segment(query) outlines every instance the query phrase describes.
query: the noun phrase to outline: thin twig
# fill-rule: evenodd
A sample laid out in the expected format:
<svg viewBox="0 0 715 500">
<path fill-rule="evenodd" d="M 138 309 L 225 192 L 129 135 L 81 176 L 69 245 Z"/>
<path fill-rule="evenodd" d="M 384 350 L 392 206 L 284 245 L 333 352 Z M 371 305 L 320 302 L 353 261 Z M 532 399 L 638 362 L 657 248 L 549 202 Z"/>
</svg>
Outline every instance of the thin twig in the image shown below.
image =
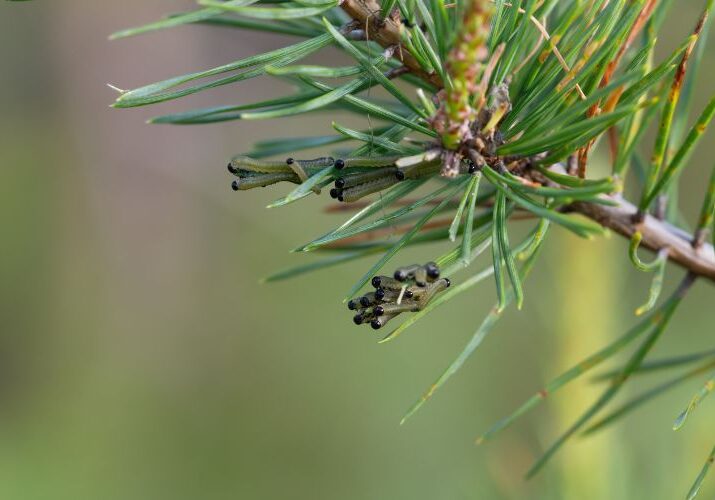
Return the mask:
<svg viewBox="0 0 715 500">
<path fill-rule="evenodd" d="M 668 259 L 694 274 L 707 279 L 715 283 L 715 251 L 711 244 L 704 244 L 695 250 L 692 245 L 693 237 L 686 232 L 666 222 L 646 214 L 642 222 L 635 222 L 633 216 L 637 211 L 637 207 L 621 197 L 608 197 L 618 205 L 613 206 L 584 202 L 577 202 L 570 205 L 570 210 L 581 214 L 630 239 L 637 230 L 642 234 L 641 246 L 657 252 L 667 248 Z"/>
</svg>

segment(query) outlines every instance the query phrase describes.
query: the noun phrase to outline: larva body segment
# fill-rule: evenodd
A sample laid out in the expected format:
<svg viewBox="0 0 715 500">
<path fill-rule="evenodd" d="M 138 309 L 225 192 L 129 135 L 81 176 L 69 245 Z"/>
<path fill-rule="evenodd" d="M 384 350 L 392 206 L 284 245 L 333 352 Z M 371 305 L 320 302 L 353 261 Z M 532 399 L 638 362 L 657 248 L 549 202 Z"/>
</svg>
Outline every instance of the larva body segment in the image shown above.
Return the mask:
<svg viewBox="0 0 715 500">
<path fill-rule="evenodd" d="M 297 175 L 291 172 L 285 172 L 283 173 L 277 173 L 257 175 L 252 175 L 244 177 L 240 177 L 232 182 L 232 188 L 236 191 L 241 191 L 255 188 L 268 186 L 280 182 L 291 182 L 297 184 L 301 183 Z"/>
<path fill-rule="evenodd" d="M 396 167 L 386 167 L 371 171 L 357 173 L 338 178 L 335 182 L 335 187 L 339 189 L 347 189 L 353 187 L 385 177 L 393 178 L 397 171 Z"/>
<path fill-rule="evenodd" d="M 381 167 L 394 166 L 396 162 L 401 157 L 395 156 L 381 156 L 379 157 L 368 157 L 346 158 L 341 158 L 335 161 L 335 167 L 338 169 L 357 167 Z"/>
<path fill-rule="evenodd" d="M 343 190 L 342 195 L 338 199 L 347 203 L 349 203 L 357 201 L 363 197 L 385 189 L 395 184 L 397 181 L 394 176 L 389 176 L 387 177 L 381 177 L 375 180 L 346 189 Z"/>
<path fill-rule="evenodd" d="M 397 314 L 392 315 L 386 314 L 387 315 L 380 316 L 372 320 L 370 324 L 373 329 L 377 330 L 381 328 L 386 325 L 389 321 L 397 316 Z"/>
<path fill-rule="evenodd" d="M 286 161 L 270 160 L 259 160 L 251 158 L 247 156 L 236 156 L 231 161 L 230 165 L 236 170 L 244 170 L 257 173 L 293 173 L 293 171 Z"/>
<path fill-rule="evenodd" d="M 424 308 L 434 297 L 437 294 L 443 291 L 451 285 L 450 279 L 442 278 L 437 281 L 431 284 L 427 287 L 426 291 L 420 298 L 418 302 L 420 310 Z"/>
</svg>

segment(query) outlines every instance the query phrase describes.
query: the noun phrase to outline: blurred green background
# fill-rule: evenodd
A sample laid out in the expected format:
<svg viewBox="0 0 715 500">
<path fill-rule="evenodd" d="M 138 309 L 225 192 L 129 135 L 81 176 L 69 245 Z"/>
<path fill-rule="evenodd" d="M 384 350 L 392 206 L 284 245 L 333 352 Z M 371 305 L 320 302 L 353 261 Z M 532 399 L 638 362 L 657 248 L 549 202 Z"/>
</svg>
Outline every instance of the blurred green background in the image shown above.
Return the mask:
<svg viewBox="0 0 715 500">
<path fill-rule="evenodd" d="M 187 27 L 117 42 L 107 42 L 107 34 L 189 7 L 193 2 L 164 0 L 111 2 L 69 1 L 0 4 L 0 452 L 0 499 L 490 499 L 495 498 L 682 499 L 712 446 L 715 407 L 710 400 L 680 432 L 670 430 L 673 419 L 703 381 L 693 380 L 604 433 L 570 442 L 543 473 L 527 483 L 522 476 L 532 461 L 599 394 L 599 386 L 586 376 L 485 446 L 474 447 L 474 438 L 552 378 L 633 324 L 633 309 L 645 300 L 649 280 L 629 266 L 624 242 L 617 237 L 587 243 L 555 229 L 527 289 L 524 311 L 510 313 L 465 367 L 407 425 L 398 426 L 402 414 L 459 352 L 495 299 L 490 283 L 451 302 L 392 344 L 377 345 L 371 331 L 353 326 L 339 299 L 370 264 L 369 260 L 275 285 L 257 284 L 269 272 L 312 258 L 287 252 L 340 220 L 320 211 L 328 201 L 315 199 L 286 209 L 264 210 L 286 187 L 238 194 L 230 190 L 225 158 L 248 149 L 254 140 L 329 130 L 331 116 L 182 128 L 144 125 L 146 118 L 169 111 L 266 98 L 282 90 L 269 80 L 254 80 L 151 109 L 112 110 L 113 92 L 106 83 L 126 88 L 227 62 L 288 41 L 283 38 L 204 27 Z M 712 348 L 715 318 L 712 284 L 699 283 L 656 349 L 656 356 Z M 685 212 L 693 221 L 715 151 L 710 133 L 683 182 Z M 660 54 L 690 30 L 701 2 L 677 2 Z M 712 91 L 714 47 L 711 43 L 695 101 L 701 107 Z M 424 261 L 442 250 L 425 246 L 411 254 Z M 643 377 L 624 393 L 654 385 L 654 379 Z M 715 496 L 715 479 L 708 478 L 701 497 Z M 670 267 L 670 288 L 683 272 Z"/>
</svg>

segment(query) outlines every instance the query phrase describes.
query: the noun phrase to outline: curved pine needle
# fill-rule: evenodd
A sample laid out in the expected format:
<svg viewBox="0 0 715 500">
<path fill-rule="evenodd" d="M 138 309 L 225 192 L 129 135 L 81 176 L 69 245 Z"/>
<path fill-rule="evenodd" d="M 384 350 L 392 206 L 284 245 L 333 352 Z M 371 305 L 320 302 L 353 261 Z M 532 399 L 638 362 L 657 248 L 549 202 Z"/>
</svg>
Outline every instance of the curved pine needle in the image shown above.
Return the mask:
<svg viewBox="0 0 715 500">
<path fill-rule="evenodd" d="M 640 231 L 636 231 L 632 236 L 629 247 L 629 257 L 633 265 L 639 270 L 645 272 L 651 272 L 657 269 L 660 264 L 660 257 L 656 258 L 652 263 L 645 263 L 638 257 L 637 251 L 642 240 L 642 234 Z"/>
<path fill-rule="evenodd" d="M 629 257 L 634 266 L 640 271 L 645 272 L 655 272 L 649 291 L 649 295 L 646 303 L 636 309 L 635 314 L 639 316 L 652 309 L 655 305 L 661 293 L 666 266 L 668 258 L 668 249 L 666 248 L 659 251 L 657 256 L 651 263 L 644 263 L 638 255 L 638 249 L 643 235 L 637 230 L 632 236 L 629 247 Z"/>
<path fill-rule="evenodd" d="M 662 291 L 668 255 L 667 249 L 665 249 L 660 251 L 655 262 L 657 264 L 651 284 L 647 301 L 635 310 L 635 315 L 640 316 L 651 310 L 655 305 Z"/>
</svg>

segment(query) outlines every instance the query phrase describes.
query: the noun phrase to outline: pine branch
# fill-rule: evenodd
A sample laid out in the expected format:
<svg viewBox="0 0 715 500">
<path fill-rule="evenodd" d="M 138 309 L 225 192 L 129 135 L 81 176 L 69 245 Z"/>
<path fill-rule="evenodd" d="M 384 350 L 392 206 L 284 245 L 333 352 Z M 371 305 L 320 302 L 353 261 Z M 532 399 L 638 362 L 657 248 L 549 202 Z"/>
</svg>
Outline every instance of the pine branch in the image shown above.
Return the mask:
<svg viewBox="0 0 715 500">
<path fill-rule="evenodd" d="M 367 32 L 367 39 L 378 43 L 385 48 L 395 47 L 394 56 L 411 72 L 437 88 L 442 88 L 442 80 L 436 72 L 428 73 L 423 70 L 418 62 L 402 45 L 401 33 L 402 25 L 400 19 L 391 16 L 381 17 L 381 4 L 375 0 L 344 0 L 339 6 L 355 20 L 357 26 Z"/>
<path fill-rule="evenodd" d="M 622 198 L 611 197 L 610 200 L 617 202 L 617 206 L 610 206 L 585 202 L 576 202 L 570 205 L 569 209 L 587 217 L 623 236 L 631 238 L 637 230 L 642 234 L 641 245 L 656 252 L 667 248 L 668 259 L 694 274 L 707 279 L 715 283 L 715 253 L 711 244 L 704 244 L 697 249 L 693 247 L 694 237 L 674 226 L 649 215 L 644 218 L 643 222 L 634 222 L 634 217 L 637 212 L 637 207 L 628 201 Z"/>
<path fill-rule="evenodd" d="M 350 290 L 351 297 L 369 283 L 376 289 L 347 301 L 355 322 L 379 329 L 397 317 L 409 317 L 382 339 L 389 342 L 436 308 L 493 275 L 499 301 L 467 346 L 409 414 L 413 413 L 468 360 L 511 302 L 522 303 L 522 284 L 551 223 L 586 238 L 612 231 L 631 240 L 629 256 L 637 270 L 654 274 L 647 303 L 635 315 L 649 314 L 626 334 L 559 377 L 484 436 L 491 436 L 552 392 L 624 348 L 639 335 L 647 336 L 607 391 L 531 470 L 537 470 L 569 437 L 591 421 L 632 374 L 636 374 L 691 284 L 699 277 L 715 283 L 715 249 L 706 239 L 715 218 L 715 175 L 713 171 L 694 235 L 670 224 L 678 209 L 677 190 L 679 178 L 715 116 L 715 96 L 687 132 L 695 71 L 700 65 L 715 0 L 707 0 L 694 32 L 662 61 L 654 57 L 658 33 L 664 26 L 670 3 L 652 0 L 587 2 L 467 0 L 311 0 L 277 3 L 267 0 L 198 0 L 201 9 L 120 33 L 125 36 L 186 24 L 203 23 L 296 36 L 306 39 L 282 48 L 120 93 L 114 107 L 144 106 L 259 77 L 279 77 L 295 85 L 292 92 L 267 100 L 201 109 L 155 118 L 152 123 L 196 124 L 276 118 L 336 110 L 358 114 L 371 124 L 365 132 L 331 122 L 338 135 L 275 138 L 257 143 L 249 155 L 236 155 L 228 166 L 234 190 L 241 191 L 282 182 L 298 185 L 270 207 L 283 206 L 323 191 L 342 204 L 340 210 L 356 212 L 341 225 L 295 250 L 333 253 L 329 257 L 277 273 L 266 280 L 275 281 L 377 254 L 383 255 Z M 455 243 L 459 235 L 462 242 L 431 262 L 398 267 L 393 276 L 374 275 L 407 246 L 433 242 Z M 606 136 L 611 147 L 612 175 L 597 179 L 584 177 L 588 151 Z M 331 45 L 352 59 L 352 65 L 337 67 L 299 64 L 301 60 Z M 664 302 L 659 301 L 667 260 L 688 270 L 683 286 Z M 491 247 L 492 264 L 451 286 L 450 278 Z M 509 240 L 511 222 L 527 219 L 539 221 L 525 241 L 513 247 Z M 660 114 L 654 161 L 644 161 L 643 139 Z M 356 141 L 355 150 L 328 148 L 316 159 L 293 158 L 303 150 L 340 144 Z M 639 207 L 621 196 L 630 179 L 639 184 Z M 658 253 L 653 263 L 643 263 L 637 253 L 639 245 Z M 371 96 L 372 87 L 380 87 L 393 99 Z M 386 122 L 376 129 L 371 120 Z M 626 175 L 633 165 L 637 176 Z"/>
</svg>

